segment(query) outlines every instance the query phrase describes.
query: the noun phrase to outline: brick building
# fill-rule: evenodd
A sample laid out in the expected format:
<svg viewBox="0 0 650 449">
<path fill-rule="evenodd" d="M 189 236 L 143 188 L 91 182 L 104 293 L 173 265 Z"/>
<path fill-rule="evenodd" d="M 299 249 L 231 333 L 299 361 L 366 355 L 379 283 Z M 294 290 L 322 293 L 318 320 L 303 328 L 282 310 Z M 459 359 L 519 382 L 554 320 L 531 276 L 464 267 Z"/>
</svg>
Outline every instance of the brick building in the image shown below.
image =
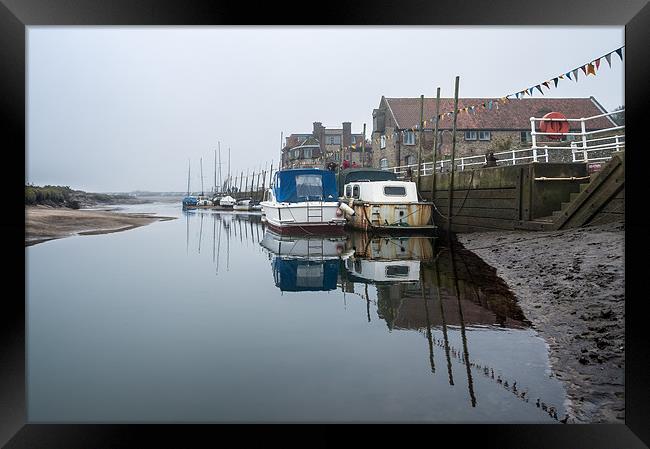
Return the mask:
<svg viewBox="0 0 650 449">
<path fill-rule="evenodd" d="M 567 118 L 587 118 L 608 112 L 593 98 L 537 98 L 513 99 L 504 103 L 498 103 L 496 99 L 476 98 L 458 98 L 459 109 L 492 101 L 490 110 L 480 108 L 474 113 L 462 113 L 457 116 L 456 137 L 456 157 L 483 155 L 490 151 L 498 152 L 531 147 L 531 117 L 542 118 L 546 113 L 554 111 L 563 113 Z M 386 98 L 382 96 L 379 107 L 373 110 L 373 121 L 372 142 L 373 152 L 372 167 L 387 167 L 416 164 L 419 144 L 419 130 L 411 130 L 420 126 L 420 98 Z M 436 112 L 436 98 L 424 98 L 424 120 L 428 120 L 423 129 L 422 161 L 431 161 L 432 155 L 434 123 L 430 123 Z M 452 142 L 453 116 L 439 120 L 437 160 L 450 157 Z M 587 122 L 587 131 L 612 127 L 616 124 L 606 117 Z M 454 110 L 454 98 L 440 98 L 440 114 Z M 580 132 L 580 122 L 570 122 L 570 132 Z M 563 139 L 571 141 L 572 136 Z"/>
<path fill-rule="evenodd" d="M 314 122 L 312 134 L 292 134 L 286 137 L 284 146 L 282 150 L 282 168 L 313 167 L 323 168 L 332 161 L 338 164 L 345 159 L 358 165 L 362 164 L 362 150 L 363 134 L 352 134 L 351 129 L 351 122 L 343 122 L 341 128 L 325 128 L 321 122 Z M 365 150 L 366 166 L 372 162 L 372 147 L 370 141 L 366 141 Z"/>
</svg>

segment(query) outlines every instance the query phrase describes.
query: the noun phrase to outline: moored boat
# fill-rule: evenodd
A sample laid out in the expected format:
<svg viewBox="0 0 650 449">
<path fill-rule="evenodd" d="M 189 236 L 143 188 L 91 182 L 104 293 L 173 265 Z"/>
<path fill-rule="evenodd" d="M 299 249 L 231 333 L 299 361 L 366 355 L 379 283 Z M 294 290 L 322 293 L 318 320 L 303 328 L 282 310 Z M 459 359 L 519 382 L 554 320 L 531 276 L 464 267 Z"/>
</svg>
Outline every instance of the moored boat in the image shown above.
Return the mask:
<svg viewBox="0 0 650 449">
<path fill-rule="evenodd" d="M 276 172 L 273 182 L 273 187 L 266 192 L 266 199 L 260 203 L 268 226 L 280 233 L 290 232 L 307 234 L 312 233 L 328 232 L 342 233 L 346 220 L 343 216 L 343 212 L 339 207 L 335 176 L 333 172 L 320 169 L 307 168 L 303 169 L 289 169 Z"/>
<path fill-rule="evenodd" d="M 343 170 L 339 175 L 339 192 L 341 203 L 348 206 L 354 213 L 346 213 L 346 217 L 350 226 L 359 229 L 377 231 L 424 231 L 436 229 L 433 220 L 433 202 L 419 201 L 416 182 L 398 180 L 394 173 L 370 168 Z"/>
<path fill-rule="evenodd" d="M 236 201 L 232 196 L 228 195 L 226 195 L 220 199 L 219 204 L 222 208 L 229 209 L 233 209 L 233 207 L 236 203 Z"/>
</svg>

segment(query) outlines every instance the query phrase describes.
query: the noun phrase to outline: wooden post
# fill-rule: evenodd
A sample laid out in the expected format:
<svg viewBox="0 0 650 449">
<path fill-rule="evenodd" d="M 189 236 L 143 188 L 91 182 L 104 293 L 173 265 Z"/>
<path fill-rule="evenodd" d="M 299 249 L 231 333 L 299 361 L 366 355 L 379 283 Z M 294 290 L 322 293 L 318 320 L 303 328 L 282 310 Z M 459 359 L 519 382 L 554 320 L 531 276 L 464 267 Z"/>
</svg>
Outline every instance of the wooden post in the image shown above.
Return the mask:
<svg viewBox="0 0 650 449">
<path fill-rule="evenodd" d="M 436 191 L 436 176 L 435 171 L 437 155 L 437 143 L 439 120 L 439 114 L 440 92 L 440 87 L 438 87 L 437 90 L 436 104 L 435 123 L 433 142 L 432 157 L 432 192 L 431 197 L 432 201 L 434 200 Z"/>
<path fill-rule="evenodd" d="M 459 76 L 457 76 L 455 80 L 454 107 L 452 137 L 451 167 L 449 188 L 448 201 L 448 233 L 451 234 L 452 218 L 453 194 L 453 184 L 454 180 L 456 136 L 456 132 L 458 109 Z"/>
<path fill-rule="evenodd" d="M 365 167 L 365 138 L 366 130 L 366 126 L 365 122 L 363 126 L 362 149 L 362 167 Z M 618 145 L 617 147 L 618 150 Z M 617 143 L 618 144 L 618 140 Z"/>
<path fill-rule="evenodd" d="M 422 151 L 423 129 L 423 113 L 424 99 L 424 95 L 421 95 L 420 100 L 420 113 L 419 136 L 419 142 L 417 164 L 417 183 L 418 195 L 421 188 L 421 175 Z"/>
</svg>

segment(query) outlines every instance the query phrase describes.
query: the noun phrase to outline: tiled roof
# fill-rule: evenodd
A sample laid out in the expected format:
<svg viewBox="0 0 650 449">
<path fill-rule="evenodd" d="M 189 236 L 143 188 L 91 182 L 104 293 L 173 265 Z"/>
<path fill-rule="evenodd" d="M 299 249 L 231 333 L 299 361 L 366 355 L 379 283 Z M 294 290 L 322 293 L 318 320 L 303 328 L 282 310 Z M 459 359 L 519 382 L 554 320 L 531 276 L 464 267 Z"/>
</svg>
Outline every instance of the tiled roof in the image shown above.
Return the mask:
<svg viewBox="0 0 650 449">
<path fill-rule="evenodd" d="M 599 115 L 604 112 L 589 98 L 535 98 L 513 99 L 504 103 L 499 103 L 496 109 L 497 99 L 489 98 L 458 98 L 458 108 L 480 105 L 485 102 L 493 101 L 492 111 L 478 106 L 475 113 L 459 113 L 457 120 L 457 129 L 516 130 L 530 130 L 530 117 L 542 117 L 547 113 L 552 111 L 561 112 L 568 118 L 583 118 Z M 393 113 L 400 129 L 415 127 L 419 125 L 420 117 L 420 98 L 385 98 Z M 586 122 L 587 129 L 601 129 L 615 126 L 608 118 L 603 117 Z M 429 120 L 435 116 L 436 108 L 436 98 L 424 98 L 424 119 Z M 452 112 L 454 108 L 454 98 L 440 98 L 440 113 Z M 453 115 L 440 120 L 439 129 L 452 129 L 453 123 Z M 580 129 L 580 122 L 569 122 L 572 129 Z M 427 122 L 424 128 L 429 129 L 434 126 Z"/>
</svg>

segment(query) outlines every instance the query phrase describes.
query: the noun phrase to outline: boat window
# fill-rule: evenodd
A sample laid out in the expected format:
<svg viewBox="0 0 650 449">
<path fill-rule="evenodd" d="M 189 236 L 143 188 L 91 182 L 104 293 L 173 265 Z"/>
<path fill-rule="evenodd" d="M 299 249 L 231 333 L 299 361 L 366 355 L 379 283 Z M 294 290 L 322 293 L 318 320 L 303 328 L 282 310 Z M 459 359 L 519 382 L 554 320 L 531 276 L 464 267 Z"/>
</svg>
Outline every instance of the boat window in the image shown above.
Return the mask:
<svg viewBox="0 0 650 449">
<path fill-rule="evenodd" d="M 385 186 L 384 189 L 384 194 L 388 196 L 406 196 L 406 190 L 404 186 Z"/>
<path fill-rule="evenodd" d="M 352 197 L 352 187 L 349 185 L 347 185 L 345 189 L 345 196 L 349 198 Z"/>
<path fill-rule="evenodd" d="M 390 266 L 387 266 L 385 270 L 386 276 L 387 277 L 404 277 L 408 276 L 409 272 L 409 267 L 407 266 L 394 265 Z"/>
<path fill-rule="evenodd" d="M 353 198 L 358 199 L 360 196 L 360 190 L 359 185 L 354 185 L 353 188 Z"/>
<path fill-rule="evenodd" d="M 296 188 L 297 196 L 301 198 L 311 199 L 322 199 L 323 195 L 322 179 L 320 175 L 297 175 L 296 178 Z"/>
</svg>

